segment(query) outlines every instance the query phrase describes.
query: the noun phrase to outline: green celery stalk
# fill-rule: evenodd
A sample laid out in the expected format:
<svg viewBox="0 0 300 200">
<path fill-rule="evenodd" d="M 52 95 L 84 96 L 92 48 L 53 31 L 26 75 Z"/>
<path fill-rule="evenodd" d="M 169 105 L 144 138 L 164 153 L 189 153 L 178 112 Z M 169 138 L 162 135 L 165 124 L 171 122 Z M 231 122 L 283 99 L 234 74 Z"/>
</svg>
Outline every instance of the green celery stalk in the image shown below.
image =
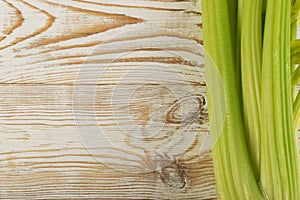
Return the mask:
<svg viewBox="0 0 300 200">
<path fill-rule="evenodd" d="M 297 143 L 297 136 L 294 131 L 293 122 L 293 116 L 291 84 L 290 52 L 291 18 L 291 0 L 276 0 L 267 2 L 265 28 L 264 32 L 263 53 L 262 78 L 261 97 L 261 153 L 261 171 L 260 180 L 263 190 L 271 200 L 276 200 L 289 199 L 296 200 L 300 199 L 299 188 L 298 152 Z"/>
<path fill-rule="evenodd" d="M 300 44 L 296 37 L 296 28 L 300 5 L 300 0 L 202 0 L 203 16 L 203 27 L 204 43 L 206 52 L 207 80 L 214 80 L 216 76 L 216 71 L 220 73 L 221 81 L 209 81 L 210 86 L 209 109 L 212 136 L 214 145 L 212 150 L 217 189 L 219 199 L 232 200 L 256 200 L 265 199 L 278 200 L 285 199 L 300 200 L 300 183 L 297 129 L 300 122 L 300 93 L 294 98 L 294 88 L 300 79 L 300 67 L 296 68 L 300 61 Z M 225 93 L 224 98 L 226 103 L 222 104 L 222 98 L 218 101 L 217 97 L 222 97 L 223 88 Z M 224 114 L 223 107 L 225 107 L 225 117 L 224 126 L 221 119 Z M 223 127 L 220 136 L 218 131 L 219 127 Z M 211 70 L 215 65 L 218 70 Z"/>
<path fill-rule="evenodd" d="M 237 0 L 202 0 L 205 49 L 217 66 L 224 85 L 226 114 L 224 127 L 212 151 L 218 194 L 219 199 L 224 199 L 259 200 L 263 198 L 256 180 L 250 160 L 245 139 L 242 117 L 240 97 L 240 92 L 237 85 L 239 78 L 236 73 L 236 67 L 240 67 L 235 58 L 237 43 L 236 39 L 237 29 L 236 23 L 237 13 Z M 209 102 L 211 108 L 218 107 L 213 100 Z M 211 93 L 215 91 L 208 91 Z"/>
<path fill-rule="evenodd" d="M 294 41 L 296 39 L 297 35 L 297 29 L 298 21 L 300 6 L 300 0 L 293 0 L 292 3 L 291 20 L 291 41 Z M 295 85 L 292 85 L 292 95 L 294 98 L 295 94 Z M 295 65 L 292 61 L 291 66 L 291 71 L 292 73 L 295 69 Z"/>
<path fill-rule="evenodd" d="M 291 40 L 295 40 L 297 35 L 296 32 L 297 34 L 297 22 L 299 14 L 300 6 L 300 0 L 293 0 L 293 3 L 291 17 Z"/>
<path fill-rule="evenodd" d="M 243 114 L 245 133 L 252 165 L 257 181 L 259 177 L 260 163 L 260 130 L 261 126 L 260 121 L 261 121 L 260 112 L 260 96 L 262 61 L 262 22 L 263 4 L 263 0 L 243 0 L 242 26 L 242 30 L 241 35 L 242 35 L 241 56 L 241 66 L 243 105 Z"/>
</svg>

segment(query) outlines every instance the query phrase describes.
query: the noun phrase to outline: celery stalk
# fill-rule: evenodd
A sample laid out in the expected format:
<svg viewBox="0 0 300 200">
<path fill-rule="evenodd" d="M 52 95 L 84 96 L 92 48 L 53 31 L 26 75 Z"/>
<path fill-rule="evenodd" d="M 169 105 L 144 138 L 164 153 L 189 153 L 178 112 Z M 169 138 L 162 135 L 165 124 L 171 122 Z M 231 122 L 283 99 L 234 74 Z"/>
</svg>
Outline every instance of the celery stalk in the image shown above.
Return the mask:
<svg viewBox="0 0 300 200">
<path fill-rule="evenodd" d="M 250 160 L 245 140 L 240 102 L 239 98 L 240 94 L 237 86 L 236 67 L 239 66 L 236 62 L 236 31 L 237 1 L 231 0 L 202 0 L 204 32 L 205 49 L 216 64 L 223 82 L 225 91 L 225 98 L 226 114 L 224 127 L 220 136 L 216 144 L 213 149 L 213 159 L 215 172 L 217 179 L 217 185 L 218 197 L 221 199 L 240 199 L 247 200 L 254 199 L 258 200 L 263 198 L 256 181 Z M 218 105 L 210 105 L 210 107 L 218 107 Z"/>
<path fill-rule="evenodd" d="M 245 0 L 243 1 L 242 28 L 242 33 L 241 60 L 242 84 L 243 106 L 243 112 L 245 133 L 252 165 L 257 179 L 258 179 L 259 175 L 260 161 L 260 117 L 260 89 L 261 81 L 262 59 L 262 18 L 263 0 Z"/>
<path fill-rule="evenodd" d="M 299 60 L 298 42 L 295 35 L 297 22 L 300 6 L 300 0 L 202 0 L 204 45 L 207 52 L 206 61 L 207 67 L 212 67 L 211 62 L 216 65 L 223 84 L 225 95 L 225 121 L 220 136 L 216 128 L 211 129 L 215 140 L 212 152 L 218 195 L 219 199 L 232 200 L 259 200 L 263 199 L 280 200 L 285 199 L 300 200 L 300 186 L 298 148 L 296 129 L 300 121 L 300 93 L 293 99 L 294 87 L 299 81 L 300 68 L 294 69 Z M 211 99 L 223 95 L 212 95 L 209 99 L 209 114 L 222 116 L 222 112 L 217 109 L 222 107 L 221 100 Z M 220 81 L 212 82 L 214 90 L 208 92 L 211 94 L 220 92 Z M 210 121 L 210 127 L 221 127 L 222 120 Z M 214 74 L 209 72 L 214 70 L 208 70 L 207 75 L 211 81 Z M 210 115 L 210 119 L 215 117 Z"/>
<path fill-rule="evenodd" d="M 298 159 L 297 136 L 294 131 L 293 122 L 293 116 L 291 87 L 290 56 L 290 20 L 291 0 L 275 0 L 273 1 L 267 1 L 267 5 L 265 27 L 264 36 L 263 59 L 261 97 L 261 142 L 262 149 L 261 162 L 261 174 L 260 179 L 263 189 L 271 199 L 299 199 L 299 180 Z"/>
</svg>

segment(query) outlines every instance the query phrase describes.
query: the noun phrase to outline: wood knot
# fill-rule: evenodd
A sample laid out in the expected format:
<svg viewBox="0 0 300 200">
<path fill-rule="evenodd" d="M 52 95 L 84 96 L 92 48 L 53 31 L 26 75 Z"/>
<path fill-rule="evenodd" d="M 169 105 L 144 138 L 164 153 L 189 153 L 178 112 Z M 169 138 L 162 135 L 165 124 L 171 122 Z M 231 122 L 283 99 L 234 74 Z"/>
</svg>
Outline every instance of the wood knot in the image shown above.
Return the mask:
<svg viewBox="0 0 300 200">
<path fill-rule="evenodd" d="M 174 189 L 183 189 L 186 187 L 187 183 L 187 175 L 178 161 L 175 161 L 169 165 L 162 168 L 160 172 L 160 177 L 163 183 L 167 186 Z"/>
<path fill-rule="evenodd" d="M 170 107 L 167 114 L 167 122 L 171 123 L 187 125 L 192 123 L 197 122 L 202 119 L 206 119 L 207 118 L 205 110 L 206 102 L 205 98 L 201 95 L 189 95 L 191 96 L 186 96 L 179 99 L 175 101 L 174 102 Z"/>
</svg>

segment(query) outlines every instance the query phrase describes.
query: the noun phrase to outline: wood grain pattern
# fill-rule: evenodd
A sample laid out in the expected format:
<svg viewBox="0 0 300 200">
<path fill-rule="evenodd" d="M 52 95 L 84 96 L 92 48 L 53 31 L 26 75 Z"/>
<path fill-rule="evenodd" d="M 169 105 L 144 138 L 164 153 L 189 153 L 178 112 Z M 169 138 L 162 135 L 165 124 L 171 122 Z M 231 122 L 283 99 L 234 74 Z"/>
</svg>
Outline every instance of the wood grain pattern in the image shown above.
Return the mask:
<svg viewBox="0 0 300 200">
<path fill-rule="evenodd" d="M 205 81 L 203 77 L 203 60 L 200 6 L 191 1 L 159 0 L 1 0 L 0 5 L 0 135 L 2 139 L 0 147 L 0 198 L 7 199 L 215 199 L 216 195 L 210 150 L 202 144 L 207 138 L 207 109 L 205 101 Z M 104 137 L 95 136 L 89 144 L 84 139 L 91 137 L 90 132 L 100 129 L 104 132 Z M 107 141 L 113 146 L 102 146 Z"/>
</svg>

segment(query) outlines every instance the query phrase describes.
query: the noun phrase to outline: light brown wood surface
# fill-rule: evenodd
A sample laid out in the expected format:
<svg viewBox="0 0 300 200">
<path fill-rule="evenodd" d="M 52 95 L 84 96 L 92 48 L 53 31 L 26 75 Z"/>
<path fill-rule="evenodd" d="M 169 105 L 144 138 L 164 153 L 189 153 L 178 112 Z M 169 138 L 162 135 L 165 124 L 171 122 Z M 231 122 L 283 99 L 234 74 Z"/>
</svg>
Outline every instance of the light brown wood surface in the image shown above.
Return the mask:
<svg viewBox="0 0 300 200">
<path fill-rule="evenodd" d="M 200 4 L 187 0 L 9 0 L 0 0 L 0 185 L 0 199 L 7 199 L 215 199 L 216 195 L 211 156 L 208 147 L 204 145 L 208 133 L 205 82 L 203 75 L 203 64 L 201 11 Z"/>
</svg>

